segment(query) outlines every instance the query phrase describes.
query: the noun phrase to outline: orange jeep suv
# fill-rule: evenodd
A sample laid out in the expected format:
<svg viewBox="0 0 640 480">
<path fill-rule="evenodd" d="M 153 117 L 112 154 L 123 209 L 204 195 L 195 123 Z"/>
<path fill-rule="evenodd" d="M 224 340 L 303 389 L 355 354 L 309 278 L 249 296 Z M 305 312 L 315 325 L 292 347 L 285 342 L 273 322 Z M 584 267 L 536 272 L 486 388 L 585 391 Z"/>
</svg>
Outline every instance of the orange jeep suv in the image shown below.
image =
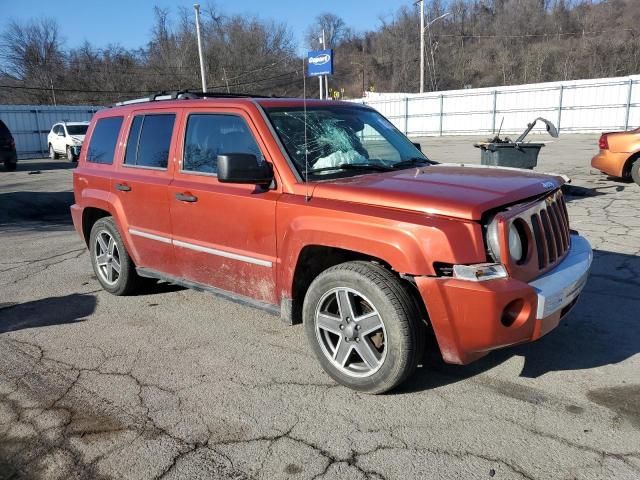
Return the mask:
<svg viewBox="0 0 640 480">
<path fill-rule="evenodd" d="M 593 256 L 589 243 L 571 229 L 561 188 L 563 178 L 521 170 L 432 162 L 384 117 L 369 107 L 350 103 L 181 92 L 130 102 L 98 112 L 92 119 L 74 176 L 75 203 L 71 208 L 75 228 L 87 244 L 95 273 L 104 289 L 118 296 L 132 293 L 143 276 L 212 292 L 280 315 L 288 324 L 302 322 L 312 350 L 327 373 L 341 384 L 370 393 L 382 393 L 397 386 L 413 372 L 423 352 L 429 328 L 446 363 L 466 364 L 498 348 L 535 340 L 553 329 L 574 305 L 586 281 Z"/>
</svg>

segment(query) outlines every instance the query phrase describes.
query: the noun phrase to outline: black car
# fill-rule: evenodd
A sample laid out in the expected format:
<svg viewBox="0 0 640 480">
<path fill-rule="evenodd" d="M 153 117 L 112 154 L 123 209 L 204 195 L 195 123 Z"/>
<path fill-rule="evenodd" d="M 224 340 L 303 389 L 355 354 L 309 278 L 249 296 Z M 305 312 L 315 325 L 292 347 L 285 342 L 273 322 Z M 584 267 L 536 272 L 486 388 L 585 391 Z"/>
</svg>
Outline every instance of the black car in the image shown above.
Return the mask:
<svg viewBox="0 0 640 480">
<path fill-rule="evenodd" d="M 0 119 L 0 161 L 2 161 L 7 171 L 15 171 L 17 164 L 17 156 L 14 139 L 6 125 Z"/>
</svg>

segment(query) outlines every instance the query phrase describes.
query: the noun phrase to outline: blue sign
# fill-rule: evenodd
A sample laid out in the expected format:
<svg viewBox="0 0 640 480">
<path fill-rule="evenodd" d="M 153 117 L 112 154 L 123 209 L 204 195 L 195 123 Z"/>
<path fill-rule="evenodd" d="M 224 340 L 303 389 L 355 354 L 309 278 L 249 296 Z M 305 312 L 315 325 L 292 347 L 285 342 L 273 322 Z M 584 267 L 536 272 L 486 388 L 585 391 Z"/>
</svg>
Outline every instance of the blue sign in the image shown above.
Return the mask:
<svg viewBox="0 0 640 480">
<path fill-rule="evenodd" d="M 333 49 L 325 49 L 327 50 L 308 51 L 308 76 L 333 75 Z"/>
</svg>

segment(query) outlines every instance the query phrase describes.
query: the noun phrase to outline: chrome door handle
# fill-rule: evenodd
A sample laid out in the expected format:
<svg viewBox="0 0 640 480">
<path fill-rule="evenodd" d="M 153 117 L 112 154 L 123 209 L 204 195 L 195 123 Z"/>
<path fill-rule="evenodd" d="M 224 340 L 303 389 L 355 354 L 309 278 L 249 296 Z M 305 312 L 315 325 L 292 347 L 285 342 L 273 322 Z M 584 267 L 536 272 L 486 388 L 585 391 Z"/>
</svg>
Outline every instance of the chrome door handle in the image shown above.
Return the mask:
<svg viewBox="0 0 640 480">
<path fill-rule="evenodd" d="M 121 191 L 125 191 L 126 192 L 131 191 L 131 187 L 125 184 L 119 183 L 120 184 L 116 184 L 116 189 Z"/>
<path fill-rule="evenodd" d="M 175 198 L 180 201 L 192 203 L 197 201 L 197 197 L 196 196 L 184 193 L 175 193 Z"/>
</svg>

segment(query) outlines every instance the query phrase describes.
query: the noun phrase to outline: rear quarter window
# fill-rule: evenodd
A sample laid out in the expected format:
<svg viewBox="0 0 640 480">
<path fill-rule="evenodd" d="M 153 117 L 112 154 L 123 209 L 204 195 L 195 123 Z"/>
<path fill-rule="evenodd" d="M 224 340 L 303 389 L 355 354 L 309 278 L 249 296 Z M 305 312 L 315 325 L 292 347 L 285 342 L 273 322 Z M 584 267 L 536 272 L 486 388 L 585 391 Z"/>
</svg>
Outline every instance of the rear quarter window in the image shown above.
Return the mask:
<svg viewBox="0 0 640 480">
<path fill-rule="evenodd" d="M 103 118 L 98 120 L 91 136 L 90 143 L 87 150 L 87 162 L 103 164 L 112 164 L 116 146 L 123 120 L 122 116 Z"/>
</svg>

